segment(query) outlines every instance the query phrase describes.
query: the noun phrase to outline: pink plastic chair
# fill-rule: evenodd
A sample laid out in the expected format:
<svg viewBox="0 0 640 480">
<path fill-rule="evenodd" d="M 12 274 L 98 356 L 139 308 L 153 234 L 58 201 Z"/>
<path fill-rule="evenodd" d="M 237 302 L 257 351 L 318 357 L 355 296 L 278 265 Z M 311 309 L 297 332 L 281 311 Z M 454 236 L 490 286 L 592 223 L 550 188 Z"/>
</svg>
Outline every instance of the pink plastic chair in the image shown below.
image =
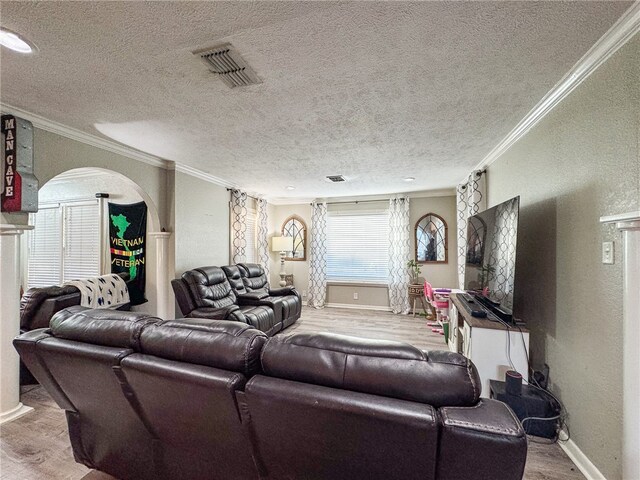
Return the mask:
<svg viewBox="0 0 640 480">
<path fill-rule="evenodd" d="M 426 299 L 427 297 L 428 302 L 432 304 L 434 308 L 439 309 L 449 309 L 449 293 L 446 289 L 442 289 L 434 290 L 429 282 L 425 280 L 424 288 L 425 294 Z"/>
<path fill-rule="evenodd" d="M 443 289 L 439 292 L 438 290 L 434 290 L 429 282 L 425 280 L 424 287 L 424 293 L 428 303 L 434 312 L 439 326 L 440 324 L 440 318 L 444 315 L 443 310 L 448 314 L 449 304 L 449 291 Z M 440 333 L 440 329 L 433 329 L 433 332 Z"/>
</svg>

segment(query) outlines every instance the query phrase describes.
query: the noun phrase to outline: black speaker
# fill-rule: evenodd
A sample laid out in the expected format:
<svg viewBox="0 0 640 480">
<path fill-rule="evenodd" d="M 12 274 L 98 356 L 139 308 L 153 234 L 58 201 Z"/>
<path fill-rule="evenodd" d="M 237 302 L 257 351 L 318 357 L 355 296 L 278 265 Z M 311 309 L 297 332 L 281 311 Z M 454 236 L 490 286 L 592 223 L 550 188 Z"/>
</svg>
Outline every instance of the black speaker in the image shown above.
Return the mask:
<svg viewBox="0 0 640 480">
<path fill-rule="evenodd" d="M 506 372 L 505 378 L 506 388 L 506 393 L 510 395 L 519 396 L 522 394 L 522 375 L 516 371 L 510 370 Z"/>
<path fill-rule="evenodd" d="M 490 396 L 507 404 L 514 412 L 520 421 L 534 417 L 542 418 L 545 420 L 528 420 L 522 425 L 527 434 L 547 438 L 555 438 L 560 425 L 558 419 L 554 418 L 561 413 L 561 407 L 545 392 L 528 385 L 521 385 L 521 395 L 511 395 L 506 392 L 506 383 L 496 380 L 490 380 Z"/>
</svg>

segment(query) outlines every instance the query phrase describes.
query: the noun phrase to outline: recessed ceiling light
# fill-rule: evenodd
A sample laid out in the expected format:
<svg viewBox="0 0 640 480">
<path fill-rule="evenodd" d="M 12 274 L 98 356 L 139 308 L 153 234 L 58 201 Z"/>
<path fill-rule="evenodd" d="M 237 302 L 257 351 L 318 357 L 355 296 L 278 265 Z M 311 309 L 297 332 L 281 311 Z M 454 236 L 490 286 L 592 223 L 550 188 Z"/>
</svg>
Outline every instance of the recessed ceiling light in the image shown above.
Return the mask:
<svg viewBox="0 0 640 480">
<path fill-rule="evenodd" d="M 33 45 L 18 34 L 4 28 L 0 28 L 0 45 L 10 49 L 17 52 L 27 54 L 33 52 L 35 48 Z"/>
<path fill-rule="evenodd" d="M 405 177 L 403 180 L 406 182 L 413 182 L 415 179 L 415 177 Z"/>
<path fill-rule="evenodd" d="M 288 186 L 286 186 L 286 190 L 295 190 L 295 187 L 290 185 Z"/>
</svg>

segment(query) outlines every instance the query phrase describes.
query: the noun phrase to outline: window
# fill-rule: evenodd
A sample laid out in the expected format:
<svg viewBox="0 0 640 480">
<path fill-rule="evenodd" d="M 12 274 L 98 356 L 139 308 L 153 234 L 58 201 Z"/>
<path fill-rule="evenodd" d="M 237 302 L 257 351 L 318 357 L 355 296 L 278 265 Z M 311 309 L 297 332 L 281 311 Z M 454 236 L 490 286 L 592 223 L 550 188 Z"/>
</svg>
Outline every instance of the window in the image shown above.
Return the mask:
<svg viewBox="0 0 640 480">
<path fill-rule="evenodd" d="M 42 206 L 37 213 L 31 215 L 31 223 L 35 228 L 30 233 L 28 267 L 28 287 L 36 287 L 58 285 L 69 280 L 100 275 L 100 246 L 99 229 L 101 218 L 97 201 Z"/>
<path fill-rule="evenodd" d="M 246 216 L 246 223 L 245 238 L 246 242 L 245 259 L 247 263 L 256 263 L 257 253 L 256 255 L 257 247 L 256 235 L 257 227 L 257 219 L 256 212 L 249 210 Z"/>
<path fill-rule="evenodd" d="M 35 228 L 29 232 L 28 284 L 29 287 L 36 287 L 56 285 L 61 284 L 61 275 L 62 227 L 61 209 L 57 205 L 52 207 L 40 207 L 38 212 L 31 215 L 31 223 Z"/>
<path fill-rule="evenodd" d="M 389 217 L 386 211 L 363 213 L 328 213 L 327 218 L 327 280 L 332 281 L 388 283 L 389 250 Z"/>
</svg>

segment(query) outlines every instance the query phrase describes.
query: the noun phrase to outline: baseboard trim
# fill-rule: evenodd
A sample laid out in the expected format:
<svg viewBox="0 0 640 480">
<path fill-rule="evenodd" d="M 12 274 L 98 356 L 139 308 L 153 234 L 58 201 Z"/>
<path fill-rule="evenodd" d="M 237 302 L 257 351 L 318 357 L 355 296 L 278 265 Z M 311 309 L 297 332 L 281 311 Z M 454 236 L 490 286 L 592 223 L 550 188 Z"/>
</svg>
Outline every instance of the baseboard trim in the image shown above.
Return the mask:
<svg viewBox="0 0 640 480">
<path fill-rule="evenodd" d="M 387 306 L 362 305 L 351 304 L 331 303 L 327 303 L 325 306 L 329 308 L 340 308 L 351 309 L 370 310 L 391 312 L 391 308 Z"/>
<path fill-rule="evenodd" d="M 560 446 L 567 455 L 585 477 L 589 480 L 606 480 L 606 478 L 598 469 L 580 449 L 573 440 L 570 439 L 565 442 L 558 442 Z M 563 431 L 561 437 L 566 436 L 566 432 Z"/>
<path fill-rule="evenodd" d="M 0 413 L 0 425 L 5 424 L 12 421 L 17 419 L 26 414 L 34 410 L 32 407 L 25 405 L 20 402 L 16 407 L 6 412 Z"/>
</svg>

